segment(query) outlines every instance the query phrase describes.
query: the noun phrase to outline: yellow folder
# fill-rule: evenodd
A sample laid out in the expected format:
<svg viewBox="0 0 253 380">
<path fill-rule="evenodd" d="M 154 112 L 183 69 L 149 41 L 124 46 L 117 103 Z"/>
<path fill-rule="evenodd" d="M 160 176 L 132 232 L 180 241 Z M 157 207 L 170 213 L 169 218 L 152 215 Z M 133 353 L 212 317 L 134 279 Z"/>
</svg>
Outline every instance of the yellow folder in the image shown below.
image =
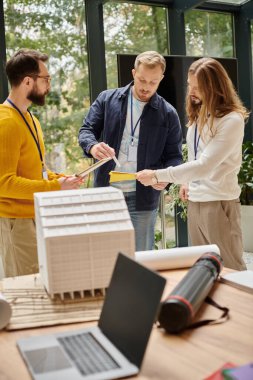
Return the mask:
<svg viewBox="0 0 253 380">
<path fill-rule="evenodd" d="M 135 180 L 136 178 L 136 173 L 120 172 L 116 171 L 112 171 L 109 173 L 110 177 L 110 183 L 115 182 L 126 181 L 131 180 Z"/>
</svg>

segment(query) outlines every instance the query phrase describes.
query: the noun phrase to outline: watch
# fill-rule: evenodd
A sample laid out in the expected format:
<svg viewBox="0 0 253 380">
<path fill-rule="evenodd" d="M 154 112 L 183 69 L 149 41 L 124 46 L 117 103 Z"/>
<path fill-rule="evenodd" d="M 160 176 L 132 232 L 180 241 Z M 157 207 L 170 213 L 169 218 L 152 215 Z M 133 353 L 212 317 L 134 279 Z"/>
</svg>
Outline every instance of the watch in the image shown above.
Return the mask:
<svg viewBox="0 0 253 380">
<path fill-rule="evenodd" d="M 151 180 L 153 185 L 157 184 L 158 183 L 158 179 L 154 170 L 153 173 Z"/>
</svg>

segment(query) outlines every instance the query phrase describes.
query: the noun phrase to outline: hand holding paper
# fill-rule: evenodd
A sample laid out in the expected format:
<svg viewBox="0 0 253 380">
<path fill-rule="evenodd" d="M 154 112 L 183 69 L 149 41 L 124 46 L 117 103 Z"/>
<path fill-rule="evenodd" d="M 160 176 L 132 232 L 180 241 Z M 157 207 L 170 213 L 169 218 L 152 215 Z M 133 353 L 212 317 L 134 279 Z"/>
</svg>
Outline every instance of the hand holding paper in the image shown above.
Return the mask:
<svg viewBox="0 0 253 380">
<path fill-rule="evenodd" d="M 107 157 L 109 158 L 100 159 L 102 160 L 98 161 L 92 165 L 87 168 L 83 171 L 77 174 L 74 175 L 77 177 L 82 177 L 82 178 L 89 174 L 91 172 L 98 168 L 100 166 L 112 159 L 111 157 Z"/>
<path fill-rule="evenodd" d="M 142 185 L 146 186 L 150 186 L 154 184 L 152 180 L 152 177 L 154 177 L 154 170 L 150 170 L 146 169 L 141 171 L 140 171 L 136 173 L 136 178 Z"/>
<path fill-rule="evenodd" d="M 108 145 L 108 144 L 104 142 L 99 142 L 101 143 L 94 144 L 91 148 L 89 153 L 97 160 L 101 160 L 107 158 L 111 158 L 115 156 L 115 150 Z"/>
</svg>

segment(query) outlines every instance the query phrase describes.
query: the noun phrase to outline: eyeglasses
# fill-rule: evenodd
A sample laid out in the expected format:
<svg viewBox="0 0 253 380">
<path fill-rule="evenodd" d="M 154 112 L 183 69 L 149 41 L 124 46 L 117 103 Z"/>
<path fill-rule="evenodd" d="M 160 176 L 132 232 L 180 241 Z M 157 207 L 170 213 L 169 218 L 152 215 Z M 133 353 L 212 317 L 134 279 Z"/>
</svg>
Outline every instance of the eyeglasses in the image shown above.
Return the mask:
<svg viewBox="0 0 253 380">
<path fill-rule="evenodd" d="M 43 76 L 35 74 L 31 76 L 34 77 L 41 78 L 44 79 L 49 85 L 51 81 L 51 76 Z"/>
</svg>

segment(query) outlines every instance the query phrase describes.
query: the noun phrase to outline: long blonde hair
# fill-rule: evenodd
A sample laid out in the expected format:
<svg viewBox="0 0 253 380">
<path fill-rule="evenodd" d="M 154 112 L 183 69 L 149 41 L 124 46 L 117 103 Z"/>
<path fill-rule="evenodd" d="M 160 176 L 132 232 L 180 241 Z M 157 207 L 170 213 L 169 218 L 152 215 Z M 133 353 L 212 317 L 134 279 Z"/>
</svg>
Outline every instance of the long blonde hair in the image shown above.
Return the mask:
<svg viewBox="0 0 253 380">
<path fill-rule="evenodd" d="M 245 120 L 249 116 L 249 112 L 243 105 L 237 93 L 236 92 L 232 82 L 223 66 L 216 60 L 212 58 L 202 58 L 194 62 L 193 62 L 189 69 L 188 74 L 192 74 L 196 76 L 198 82 L 198 86 L 202 99 L 202 104 L 192 104 L 188 89 L 186 100 L 186 111 L 188 118 L 188 126 L 192 125 L 197 120 L 200 135 L 205 124 L 208 122 L 209 130 L 213 136 L 215 133 L 213 124 L 214 122 L 214 118 L 220 118 L 233 111 L 240 113 Z"/>
</svg>

